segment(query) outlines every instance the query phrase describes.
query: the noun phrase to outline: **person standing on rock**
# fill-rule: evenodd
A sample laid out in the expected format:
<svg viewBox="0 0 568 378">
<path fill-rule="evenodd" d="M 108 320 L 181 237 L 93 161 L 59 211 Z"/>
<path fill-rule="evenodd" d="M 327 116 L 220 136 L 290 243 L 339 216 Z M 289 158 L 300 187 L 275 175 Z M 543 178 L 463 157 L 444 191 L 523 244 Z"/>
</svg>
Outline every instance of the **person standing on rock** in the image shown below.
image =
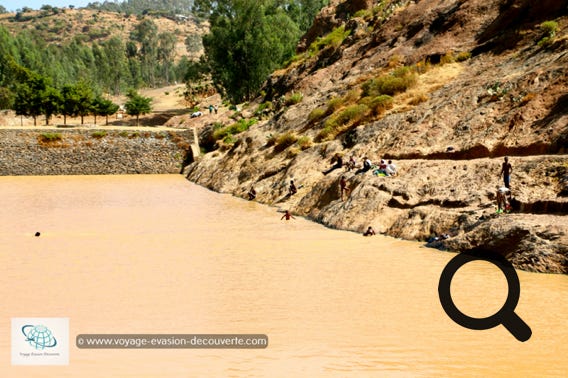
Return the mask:
<svg viewBox="0 0 568 378">
<path fill-rule="evenodd" d="M 512 170 L 512 165 L 508 162 L 508 157 L 504 157 L 504 161 L 502 164 L 502 168 L 500 172 L 500 177 L 503 176 L 504 184 L 506 188 L 510 189 L 510 177 Z"/>
<path fill-rule="evenodd" d="M 341 200 L 344 201 L 344 192 L 348 198 L 349 194 L 349 189 L 347 186 L 347 182 L 344 176 L 342 176 L 339 183 L 340 189 Z"/>
</svg>

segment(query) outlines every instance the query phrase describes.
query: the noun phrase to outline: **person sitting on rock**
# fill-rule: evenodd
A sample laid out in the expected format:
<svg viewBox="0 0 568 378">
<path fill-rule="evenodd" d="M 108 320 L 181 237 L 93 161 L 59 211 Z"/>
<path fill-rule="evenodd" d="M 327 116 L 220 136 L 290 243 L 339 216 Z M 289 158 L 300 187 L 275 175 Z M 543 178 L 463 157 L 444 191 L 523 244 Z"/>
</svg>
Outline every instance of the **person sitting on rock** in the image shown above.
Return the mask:
<svg viewBox="0 0 568 378">
<path fill-rule="evenodd" d="M 255 187 L 251 187 L 248 193 L 249 200 L 251 201 L 255 199 L 256 197 L 256 192 L 254 188 Z"/>
<path fill-rule="evenodd" d="M 509 208 L 508 204 L 507 195 L 510 191 L 508 188 L 504 187 L 499 187 L 496 194 L 497 210 L 498 215 Z"/>
<path fill-rule="evenodd" d="M 385 161 L 386 160 L 381 159 L 380 162 L 378 169 L 377 168 L 374 172 L 373 170 L 373 174 L 381 176 L 388 176 L 387 171 L 387 165 Z"/>
<path fill-rule="evenodd" d="M 393 160 L 388 160 L 388 163 L 386 167 L 387 175 L 389 176 L 393 176 L 397 175 L 397 169 L 395 165 L 392 161 Z"/>
<path fill-rule="evenodd" d="M 353 155 L 351 155 L 347 164 L 347 171 L 352 171 L 350 170 L 355 169 L 356 165 L 356 161 Z"/>
<path fill-rule="evenodd" d="M 371 236 L 376 235 L 376 233 L 374 229 L 370 226 L 369 226 L 367 230 L 363 233 L 363 236 Z"/>
<path fill-rule="evenodd" d="M 341 168 L 343 165 L 343 160 L 340 154 L 335 154 L 331 161 L 332 165 L 334 162 L 335 164 L 331 166 L 328 170 L 324 171 L 323 174 L 326 175 L 333 171 L 333 170 Z"/>
<path fill-rule="evenodd" d="M 372 168 L 372 162 L 366 157 L 364 157 L 363 167 L 356 171 L 355 174 L 364 173 L 368 171 Z"/>
<path fill-rule="evenodd" d="M 294 180 L 291 180 L 290 183 L 289 190 L 289 194 L 290 196 L 295 194 L 297 193 L 297 189 L 294 183 Z"/>
</svg>

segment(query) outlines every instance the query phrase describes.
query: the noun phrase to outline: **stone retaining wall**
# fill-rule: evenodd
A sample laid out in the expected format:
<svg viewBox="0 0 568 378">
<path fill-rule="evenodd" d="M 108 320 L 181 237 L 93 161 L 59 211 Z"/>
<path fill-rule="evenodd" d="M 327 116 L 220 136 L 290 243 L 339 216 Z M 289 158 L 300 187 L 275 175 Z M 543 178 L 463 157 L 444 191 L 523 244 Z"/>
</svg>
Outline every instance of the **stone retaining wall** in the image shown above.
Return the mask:
<svg viewBox="0 0 568 378">
<path fill-rule="evenodd" d="M 178 173 L 188 150 L 194 142 L 194 133 L 190 130 L 148 130 L 91 128 L 71 129 L 49 128 L 36 129 L 0 129 L 0 175 L 48 175 L 145 174 Z"/>
</svg>

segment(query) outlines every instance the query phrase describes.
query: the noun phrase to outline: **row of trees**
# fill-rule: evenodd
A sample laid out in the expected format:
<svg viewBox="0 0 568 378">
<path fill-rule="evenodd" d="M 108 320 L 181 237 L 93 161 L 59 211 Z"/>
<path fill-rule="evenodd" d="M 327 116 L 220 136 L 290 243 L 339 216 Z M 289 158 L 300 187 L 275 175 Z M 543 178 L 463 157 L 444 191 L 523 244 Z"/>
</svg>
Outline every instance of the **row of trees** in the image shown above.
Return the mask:
<svg viewBox="0 0 568 378">
<path fill-rule="evenodd" d="M 68 117 L 80 117 L 82 125 L 85 117 L 93 114 L 95 123 L 98 116 L 106 117 L 106 121 L 108 125 L 108 116 L 117 112 L 120 106 L 94 92 L 92 88 L 85 82 L 79 82 L 75 84 L 67 84 L 60 88 L 53 86 L 50 79 L 22 67 L 16 66 L 13 70 L 19 80 L 13 100 L 13 107 L 17 115 L 28 116 L 32 117 L 36 126 L 38 116 L 45 116 L 45 124 L 49 125 L 50 119 L 56 115 L 63 115 L 65 125 Z M 129 99 L 125 106 L 126 114 L 135 115 L 138 125 L 139 115 L 151 112 L 151 99 L 140 95 L 132 89 L 127 95 Z"/>
</svg>

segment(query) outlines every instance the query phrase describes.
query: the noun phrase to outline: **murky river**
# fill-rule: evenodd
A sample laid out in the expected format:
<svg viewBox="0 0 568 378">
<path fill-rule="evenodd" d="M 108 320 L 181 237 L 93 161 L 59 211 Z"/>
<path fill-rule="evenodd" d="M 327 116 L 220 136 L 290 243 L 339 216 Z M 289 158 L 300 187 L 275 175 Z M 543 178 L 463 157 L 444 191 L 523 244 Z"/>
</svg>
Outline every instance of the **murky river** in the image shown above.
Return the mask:
<svg viewBox="0 0 568 378">
<path fill-rule="evenodd" d="M 518 271 L 522 291 L 516 313 L 531 327 L 533 334 L 530 340 L 521 344 L 502 325 L 480 332 L 458 326 L 444 313 L 438 298 L 437 286 L 441 271 L 454 254 L 423 248 L 419 244 L 380 236 L 366 238 L 353 233 L 328 229 L 301 218 L 287 221 L 273 208 L 211 192 L 184 180 L 181 175 L 128 176 L 0 177 L 1 225 L 0 234 L 0 377 L 91 377 L 234 377 L 533 376 L 568 376 L 568 276 L 535 274 Z M 153 334 L 259 333 L 268 335 L 270 345 L 265 349 L 80 349 L 75 346 L 75 335 L 88 333 Z M 11 338 L 10 319 L 20 317 L 69 317 L 70 355 L 68 366 L 10 366 Z M 485 262 L 473 262 L 458 270 L 451 288 L 456 305 L 466 314 L 483 318 L 499 310 L 507 295 L 507 282 L 497 267 Z"/>
</svg>

